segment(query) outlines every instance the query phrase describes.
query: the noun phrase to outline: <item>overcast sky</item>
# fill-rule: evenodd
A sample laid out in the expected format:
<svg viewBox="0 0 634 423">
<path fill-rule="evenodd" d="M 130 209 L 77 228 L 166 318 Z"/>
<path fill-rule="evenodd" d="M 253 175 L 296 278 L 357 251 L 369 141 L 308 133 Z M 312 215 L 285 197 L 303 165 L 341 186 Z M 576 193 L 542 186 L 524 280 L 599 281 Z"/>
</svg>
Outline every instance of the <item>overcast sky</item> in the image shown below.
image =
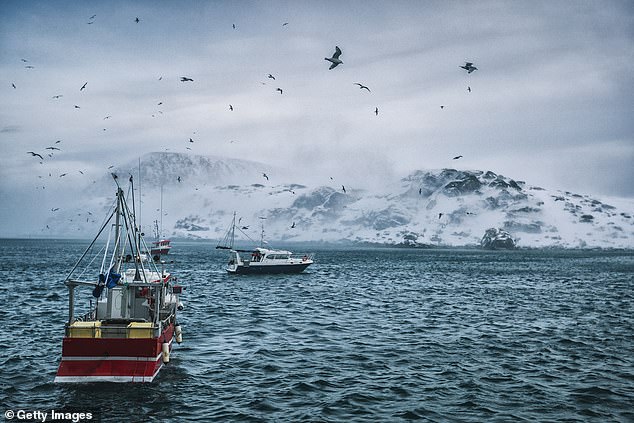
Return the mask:
<svg viewBox="0 0 634 423">
<path fill-rule="evenodd" d="M 299 173 L 401 175 L 417 169 L 457 168 L 490 170 L 536 185 L 597 195 L 634 197 L 634 4 L 630 1 L 287 1 L 5 1 L 0 2 L 0 193 L 4 199 L 0 219 L 8 219 L 8 207 L 37 207 L 34 178 L 47 172 L 105 173 L 109 165 L 122 163 L 151 151 L 170 151 L 241 158 L 296 168 Z M 343 64 L 330 71 L 324 57 L 331 56 L 336 45 L 341 47 Z M 470 60 L 479 69 L 470 74 L 458 67 Z M 26 152 L 31 150 L 44 156 L 44 164 Z M 356 81 L 369 87 L 371 92 L 358 88 Z M 194 82 L 180 82 L 181 77 L 193 78 Z"/>
</svg>

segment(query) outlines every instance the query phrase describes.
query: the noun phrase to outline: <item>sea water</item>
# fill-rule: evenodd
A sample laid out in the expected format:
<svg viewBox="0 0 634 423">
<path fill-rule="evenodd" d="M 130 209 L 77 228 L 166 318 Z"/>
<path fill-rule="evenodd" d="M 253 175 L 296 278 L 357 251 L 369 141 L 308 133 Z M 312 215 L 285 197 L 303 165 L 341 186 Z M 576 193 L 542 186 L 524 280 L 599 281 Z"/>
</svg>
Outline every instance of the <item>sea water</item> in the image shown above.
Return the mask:
<svg viewBox="0 0 634 423">
<path fill-rule="evenodd" d="M 316 263 L 301 274 L 260 276 L 226 274 L 226 251 L 216 251 L 211 244 L 174 242 L 168 265 L 183 286 L 185 308 L 179 315 L 185 342 L 174 346 L 170 360 L 152 384 L 54 384 L 67 316 L 67 291 L 62 282 L 88 241 L 0 240 L 0 325 L 3 342 L 0 359 L 0 412 L 49 412 L 82 413 L 90 413 L 92 421 L 272 421 L 366 422 L 433 421 L 481 422 L 486 421 L 634 421 L 634 251 L 578 251 L 544 250 L 490 251 L 447 249 L 349 249 L 323 248 L 316 250 Z M 89 289 L 76 291 L 78 312 L 87 310 L 91 296 Z"/>
</svg>

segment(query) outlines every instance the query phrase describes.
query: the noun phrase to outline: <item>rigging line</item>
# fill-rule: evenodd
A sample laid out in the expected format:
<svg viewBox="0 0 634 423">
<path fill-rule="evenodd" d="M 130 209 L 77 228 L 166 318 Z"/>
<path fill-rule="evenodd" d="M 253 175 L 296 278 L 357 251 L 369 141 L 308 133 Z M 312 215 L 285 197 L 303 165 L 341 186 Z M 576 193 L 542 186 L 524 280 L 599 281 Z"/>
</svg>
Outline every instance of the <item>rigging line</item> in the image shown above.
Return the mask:
<svg viewBox="0 0 634 423">
<path fill-rule="evenodd" d="M 135 217 L 131 213 L 126 201 L 124 200 L 122 203 L 124 210 L 124 221 L 126 225 L 126 229 L 128 242 L 130 244 L 130 248 L 134 254 L 134 263 L 136 272 L 135 277 L 136 279 L 137 273 L 140 277 L 139 266 L 140 265 L 143 272 L 143 279 L 147 284 L 147 278 L 143 264 L 141 256 L 141 252 L 138 243 L 134 226 L 131 231 L 132 221 Z M 130 234 L 132 232 L 132 237 L 134 240 L 134 245 L 132 244 L 132 240 Z"/>
<path fill-rule="evenodd" d="M 99 237 L 102 232 L 110 221 L 114 215 L 114 213 L 112 213 L 106 222 L 101 228 L 96 236 L 75 265 L 71 270 L 67 276 L 65 280 L 69 280 L 70 277 L 75 270 L 78 266 Z"/>
<path fill-rule="evenodd" d="M 105 263 L 107 256 L 107 252 L 108 252 L 112 234 L 112 226 L 108 234 L 108 238 L 105 247 L 105 252 L 100 268 L 100 274 L 104 273 L 104 269 Z"/>
<path fill-rule="evenodd" d="M 102 247 L 93 257 L 86 265 L 82 271 L 77 277 L 79 279 L 86 273 L 88 269 L 97 258 L 104 250 L 104 249 L 103 245 Z"/>
</svg>

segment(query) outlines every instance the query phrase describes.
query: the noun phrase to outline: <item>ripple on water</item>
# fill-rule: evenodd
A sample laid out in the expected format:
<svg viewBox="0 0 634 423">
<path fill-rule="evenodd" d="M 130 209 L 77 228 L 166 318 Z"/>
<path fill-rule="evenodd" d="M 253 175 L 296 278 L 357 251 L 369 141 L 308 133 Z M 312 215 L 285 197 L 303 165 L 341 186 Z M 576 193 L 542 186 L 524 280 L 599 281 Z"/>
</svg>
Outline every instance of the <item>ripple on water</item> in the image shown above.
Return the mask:
<svg viewBox="0 0 634 423">
<path fill-rule="evenodd" d="M 99 411 L 106 421 L 423 421 L 634 421 L 634 383 L 634 254 L 630 252 L 556 252 L 524 251 L 493 253 L 470 250 L 319 250 L 317 263 L 305 274 L 289 276 L 233 277 L 221 270 L 226 257 L 204 244 L 176 245 L 174 250 L 175 272 L 186 288 L 184 299 L 187 308 L 178 316 L 184 331 L 184 344 L 174 346 L 171 362 L 161 372 L 155 383 L 148 385 L 91 384 L 74 386 L 52 384 L 58 363 L 66 311 L 66 292 L 60 282 L 87 243 L 72 241 L 4 241 L 0 245 L 4 279 L 0 293 L 9 305 L 0 318 L 10 337 L 0 360 L 0 390 L 5 408 L 43 408 L 84 407 Z M 78 298 L 80 308 L 88 306 L 89 295 Z"/>
</svg>

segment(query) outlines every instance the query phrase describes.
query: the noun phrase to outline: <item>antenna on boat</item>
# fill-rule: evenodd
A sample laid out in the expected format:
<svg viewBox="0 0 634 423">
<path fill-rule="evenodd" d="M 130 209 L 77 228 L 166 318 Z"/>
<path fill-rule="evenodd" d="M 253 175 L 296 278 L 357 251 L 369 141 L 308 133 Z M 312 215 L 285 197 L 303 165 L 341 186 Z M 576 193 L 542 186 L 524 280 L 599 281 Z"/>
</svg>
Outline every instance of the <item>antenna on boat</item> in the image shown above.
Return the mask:
<svg viewBox="0 0 634 423">
<path fill-rule="evenodd" d="M 265 217 L 257 217 L 262 220 L 261 225 L 261 238 L 260 245 L 263 246 L 264 246 L 264 232 L 265 234 L 264 227 L 264 220 L 268 219 Z"/>
</svg>

